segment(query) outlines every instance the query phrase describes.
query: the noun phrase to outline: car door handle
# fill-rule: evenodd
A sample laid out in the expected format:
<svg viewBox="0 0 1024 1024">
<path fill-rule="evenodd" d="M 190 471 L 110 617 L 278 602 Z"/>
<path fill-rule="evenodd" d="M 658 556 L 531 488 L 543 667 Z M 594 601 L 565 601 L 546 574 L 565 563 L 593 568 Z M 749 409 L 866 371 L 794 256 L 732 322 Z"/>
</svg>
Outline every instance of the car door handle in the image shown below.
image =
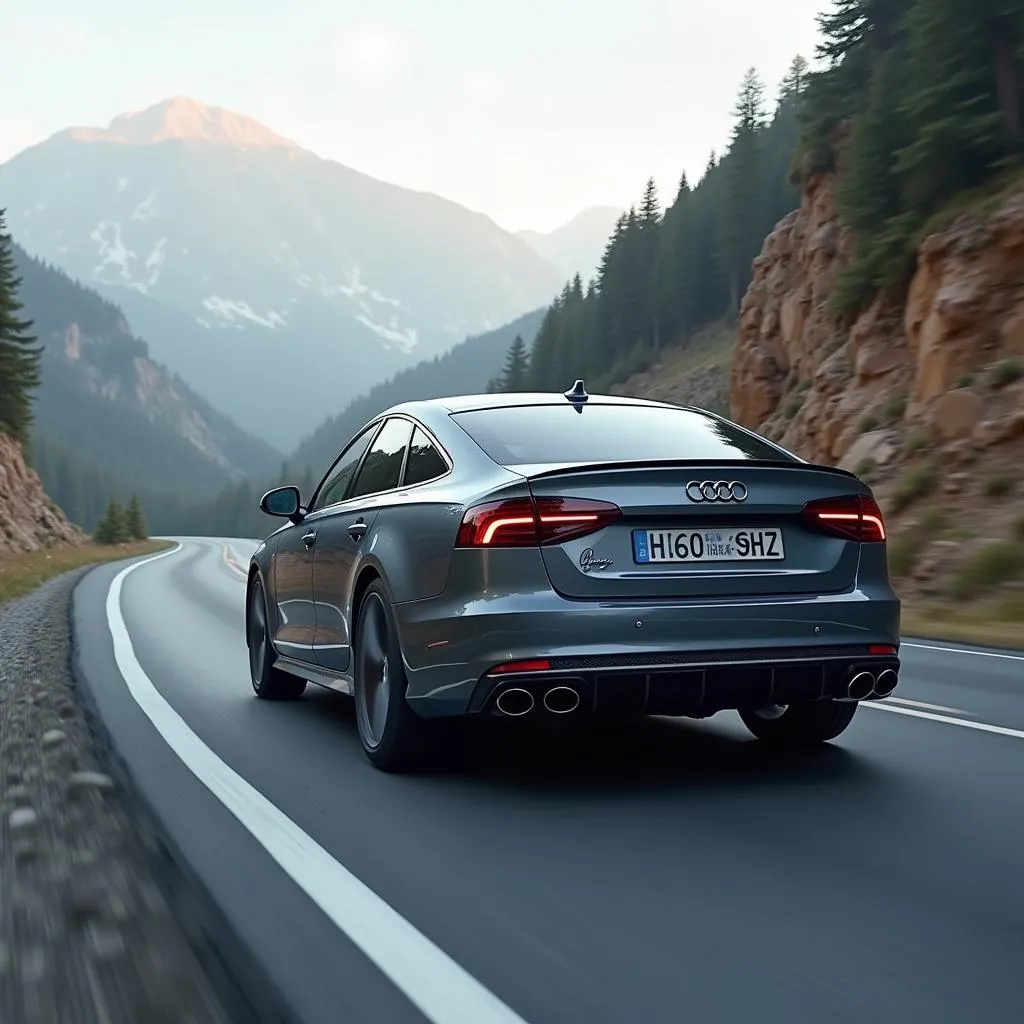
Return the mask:
<svg viewBox="0 0 1024 1024">
<path fill-rule="evenodd" d="M 367 531 L 367 524 L 361 519 L 359 519 L 349 525 L 347 529 L 349 535 L 352 540 L 357 542 L 363 538 Z"/>
<path fill-rule="evenodd" d="M 316 531 L 310 531 L 301 538 L 303 543 L 307 549 L 311 548 L 315 541 L 317 535 Z"/>
</svg>

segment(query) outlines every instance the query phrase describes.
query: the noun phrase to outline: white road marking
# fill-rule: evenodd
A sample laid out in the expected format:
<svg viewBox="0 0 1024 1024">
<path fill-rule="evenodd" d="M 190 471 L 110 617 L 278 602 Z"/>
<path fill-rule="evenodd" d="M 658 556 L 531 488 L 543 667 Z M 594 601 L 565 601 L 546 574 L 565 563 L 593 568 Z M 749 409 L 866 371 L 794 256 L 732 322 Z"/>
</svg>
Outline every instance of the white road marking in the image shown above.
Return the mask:
<svg viewBox="0 0 1024 1024">
<path fill-rule="evenodd" d="M 938 646 L 902 641 L 900 646 L 941 652 L 989 657 L 1009 660 L 1024 661 L 1024 654 L 1015 654 L 959 648 L 955 647 Z"/>
<path fill-rule="evenodd" d="M 878 702 L 863 702 L 862 706 L 915 717 L 937 722 L 941 722 L 976 730 L 1015 738 L 1024 739 L 1024 730 L 1020 730 L 947 716 L 909 708 L 899 707 Z"/>
<path fill-rule="evenodd" d="M 177 756 L 258 841 L 285 872 L 433 1024 L 527 1024 L 523 1020 L 346 869 L 276 807 L 205 745 L 157 690 L 138 661 L 120 608 L 124 578 L 139 568 L 182 550 L 180 541 L 176 547 L 127 566 L 112 581 L 106 600 L 106 613 L 118 668 L 136 702 Z"/>
<path fill-rule="evenodd" d="M 883 699 L 882 703 L 895 704 L 935 711 L 949 713 L 955 715 L 962 715 L 970 717 L 976 717 L 973 713 L 960 709 L 897 697 L 891 697 Z"/>
</svg>

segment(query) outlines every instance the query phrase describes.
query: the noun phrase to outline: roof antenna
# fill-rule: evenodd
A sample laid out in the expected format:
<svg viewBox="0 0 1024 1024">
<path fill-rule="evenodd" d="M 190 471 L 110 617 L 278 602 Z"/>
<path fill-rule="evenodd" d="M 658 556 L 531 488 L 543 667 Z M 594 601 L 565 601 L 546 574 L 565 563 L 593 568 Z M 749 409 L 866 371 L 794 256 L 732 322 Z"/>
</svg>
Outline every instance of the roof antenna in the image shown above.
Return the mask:
<svg viewBox="0 0 1024 1024">
<path fill-rule="evenodd" d="M 562 394 L 574 407 L 578 413 L 582 413 L 582 405 L 588 401 L 589 397 L 586 391 L 583 379 L 577 379 L 571 389 Z"/>
</svg>

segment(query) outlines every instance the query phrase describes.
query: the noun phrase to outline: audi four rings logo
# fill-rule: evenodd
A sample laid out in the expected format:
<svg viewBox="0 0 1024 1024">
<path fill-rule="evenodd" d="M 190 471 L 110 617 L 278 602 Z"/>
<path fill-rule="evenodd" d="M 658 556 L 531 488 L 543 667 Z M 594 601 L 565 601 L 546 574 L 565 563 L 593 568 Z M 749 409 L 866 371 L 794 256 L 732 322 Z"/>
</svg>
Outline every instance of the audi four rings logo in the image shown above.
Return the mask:
<svg viewBox="0 0 1024 1024">
<path fill-rule="evenodd" d="M 707 502 L 742 502 L 747 498 L 748 492 L 746 485 L 738 481 L 691 481 L 686 484 L 685 492 L 688 498 L 694 503 Z"/>
</svg>

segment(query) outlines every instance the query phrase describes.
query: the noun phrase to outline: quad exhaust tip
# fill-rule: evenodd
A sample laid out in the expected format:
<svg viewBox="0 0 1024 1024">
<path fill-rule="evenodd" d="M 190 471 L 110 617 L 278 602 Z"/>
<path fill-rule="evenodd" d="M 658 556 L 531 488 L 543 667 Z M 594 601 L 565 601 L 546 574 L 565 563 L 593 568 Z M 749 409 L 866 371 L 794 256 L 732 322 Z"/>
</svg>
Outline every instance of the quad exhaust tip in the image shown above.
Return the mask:
<svg viewBox="0 0 1024 1024">
<path fill-rule="evenodd" d="M 501 692 L 495 701 L 495 705 L 499 712 L 510 717 L 517 717 L 528 714 L 533 708 L 535 703 L 534 698 L 530 692 L 521 688 L 510 688 Z"/>
<path fill-rule="evenodd" d="M 891 669 L 884 669 L 878 676 L 874 685 L 874 694 L 879 697 L 884 698 L 889 696 L 895 689 L 898 682 L 898 676 L 895 670 Z"/>
<path fill-rule="evenodd" d="M 547 691 L 543 699 L 544 707 L 553 714 L 569 714 L 580 706 L 580 694 L 574 689 L 567 686 L 557 686 Z"/>
</svg>

